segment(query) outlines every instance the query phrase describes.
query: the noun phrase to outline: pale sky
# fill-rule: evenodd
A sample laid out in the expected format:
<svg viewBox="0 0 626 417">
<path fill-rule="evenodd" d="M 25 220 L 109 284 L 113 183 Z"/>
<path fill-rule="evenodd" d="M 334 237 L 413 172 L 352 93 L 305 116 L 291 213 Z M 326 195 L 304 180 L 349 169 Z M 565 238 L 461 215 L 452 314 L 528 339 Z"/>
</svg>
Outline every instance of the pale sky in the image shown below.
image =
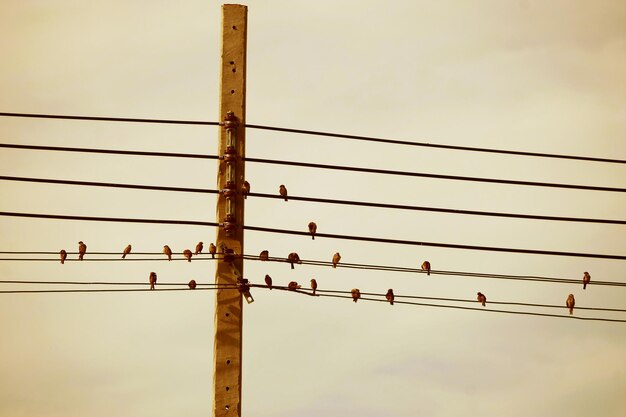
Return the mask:
<svg viewBox="0 0 626 417">
<path fill-rule="evenodd" d="M 619 1 L 248 1 L 247 123 L 455 145 L 626 159 L 626 3 Z M 253 304 L 244 306 L 243 415 L 259 417 L 326 416 L 522 416 L 617 417 L 626 414 L 626 324 L 525 316 L 312 297 L 255 288 Z M 0 294 L 0 416 L 207 416 L 212 412 L 214 297 L 213 291 L 77 294 Z M 219 94 L 221 2 L 209 1 L 2 1 L 0 7 L 0 112 L 12 112 L 217 121 Z M 244 276 L 256 283 L 269 273 L 279 285 L 316 278 L 320 288 L 384 293 L 390 287 L 396 294 L 473 299 L 480 290 L 491 300 L 563 305 L 571 292 L 581 307 L 626 308 L 626 288 L 592 285 L 594 280 L 626 282 L 625 261 L 470 251 L 245 232 L 245 253 L 284 256 L 295 250 L 303 259 L 328 260 L 339 250 L 344 262 L 417 267 L 428 258 L 434 269 L 577 278 L 589 270 L 593 282 L 584 292 L 582 286 L 301 266 L 292 271 L 287 264 L 245 262 Z M 246 224 L 304 231 L 309 221 L 316 220 L 319 232 L 458 244 L 626 255 L 625 226 L 497 218 L 327 205 L 250 197 L 246 202 Z M 276 193 L 282 182 L 292 195 L 462 209 L 625 220 L 626 197 L 622 193 L 525 187 L 329 171 L 247 163 L 246 172 L 254 193 Z M 444 174 L 626 188 L 624 165 L 485 154 L 361 142 L 248 129 L 246 156 Z M 0 211 L 119 217 L 215 221 L 214 195 L 64 186 L 0 181 Z M 0 175 L 205 188 L 215 188 L 217 169 L 214 161 L 95 155 L 0 149 Z M 214 240 L 215 229 L 207 227 L 63 221 L 0 217 L 0 251 L 76 251 L 78 240 L 86 241 L 89 251 L 121 251 L 130 242 L 136 252 L 157 252 L 167 243 L 175 252 Z M 1 143 L 216 154 L 217 127 L 132 124 L 0 117 Z M 147 281 L 149 271 L 158 271 L 160 282 L 215 281 L 212 262 L 0 262 L 1 280 Z M 575 315 L 626 318 L 626 314 L 577 311 Z"/>
</svg>

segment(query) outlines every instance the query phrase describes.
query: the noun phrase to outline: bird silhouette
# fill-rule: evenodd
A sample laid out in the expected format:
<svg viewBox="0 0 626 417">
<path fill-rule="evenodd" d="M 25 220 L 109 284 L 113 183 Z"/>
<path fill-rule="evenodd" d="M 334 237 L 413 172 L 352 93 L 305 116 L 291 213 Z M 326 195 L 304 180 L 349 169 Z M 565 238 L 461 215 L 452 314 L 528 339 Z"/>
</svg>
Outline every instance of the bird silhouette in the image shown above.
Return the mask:
<svg viewBox="0 0 626 417">
<path fill-rule="evenodd" d="M 477 301 L 481 303 L 484 308 L 486 306 L 486 302 L 487 300 L 485 295 L 480 292 L 478 292 L 477 295 Z"/>
<path fill-rule="evenodd" d="M 196 245 L 194 255 L 197 255 L 201 253 L 203 249 L 203 242 L 201 241 Z"/>
<path fill-rule="evenodd" d="M 569 310 L 569 314 L 572 315 L 574 310 L 575 302 L 574 296 L 573 294 L 569 294 L 567 299 L 566 302 L 566 306 Z"/>
<path fill-rule="evenodd" d="M 79 260 L 81 260 L 82 261 L 85 254 L 86 254 L 86 250 L 87 248 L 86 244 L 81 241 L 78 242 L 79 246 Z"/>
<path fill-rule="evenodd" d="M 172 259 L 172 251 L 168 245 L 165 245 L 163 248 L 163 254 L 164 254 L 168 257 L 168 261 L 171 261 Z"/>
<path fill-rule="evenodd" d="M 294 263 L 301 264 L 302 262 L 300 259 L 298 254 L 294 252 L 293 252 L 288 255 L 288 263 L 289 261 L 291 265 L 291 269 L 294 269 Z"/>
<path fill-rule="evenodd" d="M 431 265 L 429 261 L 424 261 L 422 265 L 421 264 L 421 269 L 427 271 L 427 274 L 429 277 L 431 269 Z"/>
<path fill-rule="evenodd" d="M 287 195 L 288 196 L 287 190 L 285 186 L 281 184 L 279 188 L 279 192 L 282 197 L 284 197 L 284 201 L 288 201 Z"/>
<path fill-rule="evenodd" d="M 290 281 L 288 285 L 288 290 L 293 291 L 294 291 L 301 288 L 301 284 L 300 286 L 296 281 Z"/>
<path fill-rule="evenodd" d="M 241 192 L 244 198 L 245 200 L 250 191 L 250 184 L 248 181 L 244 181 L 241 188 Z"/>
<path fill-rule="evenodd" d="M 187 249 L 186 248 L 183 252 L 184 257 L 186 258 L 188 262 L 191 262 L 192 255 L 193 255 L 191 250 Z"/>
<path fill-rule="evenodd" d="M 272 288 L 272 278 L 267 273 L 265 276 L 265 282 L 269 289 L 271 290 Z"/>
<path fill-rule="evenodd" d="M 351 294 L 354 302 L 356 303 L 361 296 L 360 291 L 359 289 L 355 288 L 354 287 L 351 291 Z"/>
<path fill-rule="evenodd" d="M 267 261 L 269 258 L 269 252 L 268 250 L 264 250 L 260 252 L 259 259 L 262 261 Z"/>
<path fill-rule="evenodd" d="M 123 252 L 122 259 L 125 259 L 126 256 L 131 253 L 132 248 L 131 244 L 128 244 L 125 248 Z"/>
<path fill-rule="evenodd" d="M 311 287 L 313 295 L 317 294 L 316 293 L 317 287 L 318 287 L 317 282 L 315 279 L 311 279 L 310 282 Z"/>
<path fill-rule="evenodd" d="M 386 294 L 386 300 L 391 304 L 389 305 L 394 305 L 394 296 L 393 289 L 388 289 L 388 291 Z"/>
<path fill-rule="evenodd" d="M 188 285 L 190 289 L 195 289 L 197 285 L 196 281 L 192 279 L 192 280 L 189 281 Z"/>
<path fill-rule="evenodd" d="M 64 263 L 67 257 L 67 253 L 66 251 L 62 249 L 60 252 L 60 260 L 61 264 L 65 264 Z"/>
<path fill-rule="evenodd" d="M 216 250 L 217 252 L 217 247 L 212 243 L 210 243 L 209 246 L 209 253 L 211 254 L 212 258 L 215 258 Z"/>
<path fill-rule="evenodd" d="M 588 272 L 584 272 L 583 281 L 583 289 L 586 289 L 587 284 L 589 284 L 591 277 L 589 273 Z"/>
<path fill-rule="evenodd" d="M 149 278 L 150 286 L 150 290 L 154 290 L 157 280 L 157 274 L 154 272 L 150 272 Z"/>
<path fill-rule="evenodd" d="M 308 228 L 313 240 L 315 239 L 315 235 L 317 230 L 317 226 L 315 222 L 311 222 L 308 224 Z"/>
<path fill-rule="evenodd" d="M 332 260 L 332 267 L 335 268 L 341 259 L 341 256 L 338 251 L 337 253 L 334 254 Z"/>
</svg>

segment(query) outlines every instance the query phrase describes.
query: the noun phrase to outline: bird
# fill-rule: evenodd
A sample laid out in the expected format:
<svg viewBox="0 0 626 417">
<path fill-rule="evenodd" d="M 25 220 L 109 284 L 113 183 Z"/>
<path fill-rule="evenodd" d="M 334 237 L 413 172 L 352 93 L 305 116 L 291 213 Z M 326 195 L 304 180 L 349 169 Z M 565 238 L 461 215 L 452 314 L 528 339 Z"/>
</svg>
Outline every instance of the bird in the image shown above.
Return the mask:
<svg viewBox="0 0 626 417">
<path fill-rule="evenodd" d="M 125 259 L 126 255 L 130 254 L 131 252 L 132 247 L 131 244 L 128 244 L 125 248 L 123 252 L 122 259 Z"/>
<path fill-rule="evenodd" d="M 167 245 L 166 244 L 163 248 L 163 253 L 168 257 L 168 261 L 171 261 L 172 259 L 172 252 L 169 246 Z"/>
<path fill-rule="evenodd" d="M 361 296 L 360 291 L 359 289 L 355 288 L 354 287 L 351 291 L 352 297 L 354 302 L 356 303 L 360 297 Z"/>
<path fill-rule="evenodd" d="M 333 255 L 332 262 L 332 267 L 335 269 L 341 258 L 341 255 L 337 252 Z"/>
<path fill-rule="evenodd" d="M 150 272 L 149 278 L 150 286 L 150 290 L 154 290 L 155 289 L 155 285 L 157 281 L 157 274 L 154 272 Z"/>
<path fill-rule="evenodd" d="M 265 282 L 269 289 L 271 290 L 272 288 L 272 278 L 267 273 L 265 276 Z"/>
<path fill-rule="evenodd" d="M 294 291 L 301 288 L 301 284 L 300 286 L 296 281 L 290 281 L 288 285 L 288 290 L 293 291 Z"/>
<path fill-rule="evenodd" d="M 288 201 L 287 194 L 288 196 L 287 190 L 285 186 L 281 184 L 279 188 L 279 192 L 282 197 L 284 197 L 284 201 Z"/>
<path fill-rule="evenodd" d="M 186 248 L 183 252 L 184 257 L 186 258 L 188 262 L 191 262 L 192 255 L 193 255 L 191 250 L 187 249 Z"/>
<path fill-rule="evenodd" d="M 315 222 L 311 222 L 308 224 L 308 228 L 313 240 L 315 239 L 315 235 L 317 230 L 317 226 Z"/>
<path fill-rule="evenodd" d="M 487 300 L 485 295 L 480 292 L 478 292 L 477 295 L 477 299 L 482 305 L 484 307 L 486 306 L 486 302 Z"/>
<path fill-rule="evenodd" d="M 394 305 L 394 296 L 393 289 L 388 289 L 388 293 L 387 291 L 386 296 L 387 301 L 389 301 L 390 305 Z"/>
<path fill-rule="evenodd" d="M 268 250 L 264 250 L 260 252 L 259 259 L 262 261 L 267 261 L 269 258 L 269 252 Z"/>
<path fill-rule="evenodd" d="M 289 254 L 287 259 L 290 263 L 291 265 L 291 269 L 294 269 L 294 263 L 301 264 L 302 262 L 300 259 L 298 254 L 294 252 L 293 252 Z"/>
<path fill-rule="evenodd" d="M 589 273 L 588 272 L 584 272 L 583 281 L 583 289 L 586 289 L 587 284 L 589 284 L 591 277 Z"/>
<path fill-rule="evenodd" d="M 61 265 L 62 263 L 63 265 L 67 257 L 67 253 L 66 251 L 62 249 L 60 252 Z"/>
<path fill-rule="evenodd" d="M 424 261 L 421 266 L 421 269 L 427 271 L 427 275 L 430 276 L 431 266 L 429 261 Z"/>
<path fill-rule="evenodd" d="M 201 253 L 203 249 L 203 242 L 199 241 L 197 245 L 196 244 L 194 255 L 197 255 Z"/>
<path fill-rule="evenodd" d="M 81 260 L 82 261 L 84 256 L 86 252 L 87 247 L 86 244 L 81 241 L 78 242 L 79 246 L 79 260 Z"/>
<path fill-rule="evenodd" d="M 217 247 L 212 243 L 210 243 L 209 246 L 209 253 L 211 254 L 212 258 L 215 258 L 216 250 L 217 252 Z"/>
<path fill-rule="evenodd" d="M 317 281 L 315 279 L 311 279 L 310 282 L 311 288 L 313 292 L 313 295 L 317 294 L 316 293 L 317 287 Z"/>
<path fill-rule="evenodd" d="M 189 281 L 188 285 L 190 289 L 195 289 L 197 285 L 196 281 L 192 279 L 192 280 Z"/>
<path fill-rule="evenodd" d="M 244 198 L 245 200 L 250 191 L 250 184 L 248 181 L 244 181 L 241 188 L 241 192 Z"/>
<path fill-rule="evenodd" d="M 573 310 L 575 305 L 575 301 L 574 296 L 573 294 L 569 294 L 567 299 L 566 302 L 566 306 L 569 310 L 569 314 L 571 315 L 573 314 Z"/>
</svg>

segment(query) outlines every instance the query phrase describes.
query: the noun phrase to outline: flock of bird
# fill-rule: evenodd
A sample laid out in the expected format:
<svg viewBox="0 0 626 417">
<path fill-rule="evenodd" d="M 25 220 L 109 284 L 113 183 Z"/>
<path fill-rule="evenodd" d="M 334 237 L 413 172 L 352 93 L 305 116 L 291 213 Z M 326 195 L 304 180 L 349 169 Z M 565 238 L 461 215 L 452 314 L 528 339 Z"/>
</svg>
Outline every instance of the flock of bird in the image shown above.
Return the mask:
<svg viewBox="0 0 626 417">
<path fill-rule="evenodd" d="M 204 247 L 202 242 L 198 242 L 193 253 L 190 249 L 185 249 L 182 253 L 189 263 L 192 257 L 202 253 Z M 292 269 L 295 269 L 294 264 L 303 264 L 299 256 L 295 251 L 288 255 L 287 260 L 290 264 Z M 565 305 L 572 316 L 575 304 L 575 299 L 573 294 L 568 294 Z M 87 245 L 82 241 L 78 241 L 78 259 L 82 261 L 87 251 Z M 317 231 L 317 226 L 315 222 L 310 222 L 308 225 L 309 233 L 314 241 Z M 158 275 L 154 272 L 150 272 L 149 281 L 151 290 L 155 289 Z M 488 299 L 482 292 L 477 292 L 477 301 L 485 308 Z M 355 303 L 362 297 L 359 288 L 353 288 L 351 291 L 352 298 Z M 243 197 L 246 198 L 250 191 L 250 185 L 248 181 L 244 181 L 241 190 Z M 431 272 L 431 263 L 427 260 L 422 263 L 421 268 L 429 277 Z M 287 188 L 281 184 L 279 188 L 279 195 L 284 198 L 284 201 L 288 201 L 288 195 Z M 169 261 L 171 261 L 173 252 L 168 245 L 164 245 L 162 253 L 166 255 Z M 393 306 L 395 295 L 394 297 L 393 289 L 388 289 L 386 296 L 386 300 Z M 288 283 L 287 289 L 293 291 L 299 290 L 301 287 L 295 280 Z M 584 272 L 582 280 L 584 290 L 592 278 L 588 272 Z M 340 253 L 336 252 L 332 258 L 332 267 L 336 268 L 341 259 Z M 214 259 L 217 252 L 217 247 L 212 243 L 209 244 L 208 252 Z M 269 260 L 269 250 L 263 250 L 259 255 L 259 260 L 264 261 Z M 132 245 L 128 244 L 124 249 L 122 253 L 122 260 L 131 253 Z M 316 295 L 317 287 L 317 281 L 311 278 L 310 285 L 313 295 Z M 272 279 L 269 275 L 265 275 L 265 282 L 270 291 L 273 286 Z M 67 258 L 67 252 L 61 249 L 60 254 L 61 265 Z M 195 289 L 197 284 L 195 280 L 191 280 L 188 284 L 190 289 Z"/>
</svg>

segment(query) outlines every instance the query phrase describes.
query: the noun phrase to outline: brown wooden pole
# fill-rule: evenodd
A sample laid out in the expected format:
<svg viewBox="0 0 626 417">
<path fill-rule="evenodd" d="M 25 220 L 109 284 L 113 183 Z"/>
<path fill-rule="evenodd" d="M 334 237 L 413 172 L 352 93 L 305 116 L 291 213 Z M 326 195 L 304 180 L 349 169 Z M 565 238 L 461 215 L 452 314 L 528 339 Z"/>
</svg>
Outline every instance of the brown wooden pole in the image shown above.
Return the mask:
<svg viewBox="0 0 626 417">
<path fill-rule="evenodd" d="M 245 129 L 246 53 L 247 25 L 247 6 L 234 4 L 222 5 L 222 41 L 221 74 L 220 119 L 224 123 L 220 129 L 218 153 L 222 158 L 218 164 L 217 186 L 222 192 L 218 195 L 217 206 L 217 222 L 223 224 L 218 229 L 216 239 L 218 252 L 244 253 L 243 235 L 244 213 L 244 200 L 241 190 L 245 177 L 243 157 L 245 157 Z M 216 291 L 214 357 L 214 395 L 213 416 L 241 416 L 242 348 L 242 293 L 236 289 L 224 289 Z M 243 260 L 239 257 L 219 256 L 216 272 L 216 284 L 236 284 L 243 273 Z"/>
</svg>

